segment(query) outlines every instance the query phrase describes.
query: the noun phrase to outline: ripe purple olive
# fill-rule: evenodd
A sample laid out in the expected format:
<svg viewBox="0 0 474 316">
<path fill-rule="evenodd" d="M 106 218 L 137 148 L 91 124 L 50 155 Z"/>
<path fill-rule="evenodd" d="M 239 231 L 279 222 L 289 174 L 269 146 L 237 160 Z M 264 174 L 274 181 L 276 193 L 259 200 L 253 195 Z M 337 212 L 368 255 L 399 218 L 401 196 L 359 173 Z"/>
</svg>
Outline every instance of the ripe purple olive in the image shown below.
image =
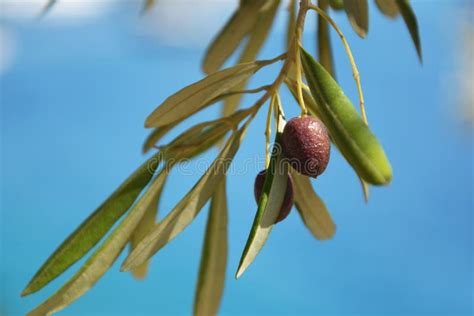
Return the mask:
<svg viewBox="0 0 474 316">
<path fill-rule="evenodd" d="M 285 126 L 282 137 L 283 149 L 285 155 L 290 165 L 297 171 L 303 175 L 316 178 L 323 173 L 327 166 L 330 156 L 330 139 L 325 126 L 322 122 L 315 118 L 310 116 L 292 118 Z"/>
<path fill-rule="evenodd" d="M 288 174 L 287 186 L 280 211 L 275 223 L 277 223 L 283 220 L 287 217 L 291 210 L 293 205 L 294 194 L 293 187 L 293 182 L 292 178 L 290 174 Z M 260 199 L 265 181 L 266 175 L 267 170 L 261 170 L 256 177 L 254 185 L 254 194 L 256 202 L 258 203 Z"/>
</svg>

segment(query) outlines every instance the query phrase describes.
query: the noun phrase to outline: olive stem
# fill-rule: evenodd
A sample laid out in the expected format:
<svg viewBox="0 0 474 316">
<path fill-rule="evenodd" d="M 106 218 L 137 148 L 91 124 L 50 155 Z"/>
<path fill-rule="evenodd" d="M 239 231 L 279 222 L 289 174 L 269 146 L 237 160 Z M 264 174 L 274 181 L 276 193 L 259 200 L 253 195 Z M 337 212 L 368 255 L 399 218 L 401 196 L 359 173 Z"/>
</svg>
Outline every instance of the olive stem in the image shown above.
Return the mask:
<svg viewBox="0 0 474 316">
<path fill-rule="evenodd" d="M 278 89 L 284 80 L 288 73 L 293 63 L 295 62 L 297 54 L 305 19 L 306 14 L 310 7 L 309 0 L 301 0 L 296 22 L 296 27 L 294 36 L 290 46 L 286 55 L 285 61 L 281 69 L 279 74 L 275 80 L 270 86 L 266 93 L 259 99 L 256 102 L 253 106 L 256 112 Z"/>
<path fill-rule="evenodd" d="M 283 107 L 281 101 L 280 96 L 277 92 L 276 97 L 276 105 L 278 109 L 278 115 L 283 116 L 281 117 L 285 118 L 285 113 L 284 115 Z"/>
<path fill-rule="evenodd" d="M 301 60 L 299 56 L 299 52 L 300 44 L 302 43 L 298 43 L 297 48 L 296 58 L 295 62 L 296 80 L 297 96 L 298 102 L 300 106 L 302 111 L 301 115 L 303 116 L 307 115 L 307 109 L 305 105 L 303 96 L 302 91 L 302 79 L 301 64 Z"/>
<path fill-rule="evenodd" d="M 315 5 L 311 4 L 310 3 L 309 8 L 315 11 L 329 23 L 334 29 L 338 34 L 342 41 L 352 67 L 353 77 L 356 82 L 360 103 L 360 107 L 362 118 L 366 125 L 368 125 L 368 122 L 365 110 L 365 104 L 360 81 L 360 77 L 359 72 L 354 59 L 349 45 L 345 37 L 342 32 L 333 19 L 326 14 L 322 9 Z"/>
<path fill-rule="evenodd" d="M 301 65 L 297 62 L 301 62 L 299 56 L 299 49 L 305 18 L 310 6 L 310 0 L 300 0 L 300 6 L 296 20 L 295 31 L 287 53 L 279 56 L 271 61 L 285 59 L 284 63 L 276 79 L 268 88 L 265 94 L 255 102 L 255 104 L 251 107 L 253 111 L 251 119 L 254 117 L 262 105 L 271 97 L 267 118 L 265 134 L 266 138 L 266 150 L 265 148 L 266 156 L 266 166 L 269 166 L 269 140 L 271 132 L 270 126 L 271 120 L 271 114 L 274 104 L 275 94 L 279 109 L 275 109 L 275 113 L 277 112 L 282 113 L 281 102 L 278 94 L 278 90 L 290 71 L 292 65 L 296 62 L 297 73 L 297 79 L 299 90 L 300 104 L 302 108 L 302 113 L 306 115 L 306 110 L 302 96 Z"/>
<path fill-rule="evenodd" d="M 289 15 L 288 26 L 286 36 L 286 43 L 288 49 L 290 45 L 293 37 L 293 36 L 296 23 L 296 9 L 295 0 L 290 0 L 288 4 L 287 10 Z"/>
<path fill-rule="evenodd" d="M 264 103 L 271 97 L 267 118 L 265 134 L 266 138 L 265 155 L 265 165 L 268 166 L 270 162 L 270 157 L 269 148 L 271 129 L 271 115 L 275 100 L 275 94 L 279 109 L 275 109 L 275 113 L 282 111 L 281 106 L 281 102 L 278 93 L 279 88 L 287 76 L 294 62 L 296 61 L 297 77 L 299 79 L 300 97 L 301 102 L 299 101 L 302 108 L 302 112 L 306 114 L 306 109 L 303 102 L 301 86 L 301 68 L 297 61 L 301 61 L 298 55 L 304 22 L 306 14 L 309 9 L 310 1 L 308 0 L 301 0 L 299 9 L 296 21 L 295 32 L 292 39 L 287 53 L 279 56 L 283 56 L 286 57 L 283 65 L 276 79 L 268 88 L 266 93 L 259 99 L 256 102 L 252 107 L 253 111 L 251 119 L 253 118 Z"/>
</svg>

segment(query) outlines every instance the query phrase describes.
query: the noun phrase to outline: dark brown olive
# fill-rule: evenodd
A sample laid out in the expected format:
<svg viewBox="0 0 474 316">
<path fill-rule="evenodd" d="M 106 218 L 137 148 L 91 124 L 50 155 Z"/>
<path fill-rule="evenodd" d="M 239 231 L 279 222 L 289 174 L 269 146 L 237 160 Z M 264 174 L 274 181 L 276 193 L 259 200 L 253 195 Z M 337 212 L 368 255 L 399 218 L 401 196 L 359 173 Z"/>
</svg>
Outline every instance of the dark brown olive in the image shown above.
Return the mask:
<svg viewBox="0 0 474 316">
<path fill-rule="evenodd" d="M 327 166 L 330 156 L 330 139 L 325 126 L 322 122 L 315 118 L 310 116 L 292 118 L 285 126 L 282 137 L 283 149 L 285 155 L 289 163 L 295 170 L 304 175 L 316 178 L 323 173 Z"/>
<path fill-rule="evenodd" d="M 277 223 L 283 220 L 287 217 L 291 210 L 293 205 L 294 194 L 293 187 L 293 182 L 292 178 L 290 174 L 288 174 L 287 188 L 285 194 L 281 208 L 279 214 L 275 223 Z M 266 175 L 267 170 L 261 170 L 256 177 L 254 185 L 254 194 L 256 202 L 258 203 L 262 192 L 265 181 Z"/>
</svg>

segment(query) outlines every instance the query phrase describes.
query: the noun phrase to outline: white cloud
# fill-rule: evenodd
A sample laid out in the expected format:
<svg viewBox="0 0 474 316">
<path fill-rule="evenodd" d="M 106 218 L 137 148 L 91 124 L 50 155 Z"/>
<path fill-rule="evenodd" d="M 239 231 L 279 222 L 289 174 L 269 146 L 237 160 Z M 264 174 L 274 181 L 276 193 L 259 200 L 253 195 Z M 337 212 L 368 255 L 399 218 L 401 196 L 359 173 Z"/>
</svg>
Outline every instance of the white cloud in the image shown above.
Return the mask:
<svg viewBox="0 0 474 316">
<path fill-rule="evenodd" d="M 145 14 L 140 25 L 140 29 L 143 33 L 157 38 L 168 45 L 179 47 L 195 47 L 200 48 L 205 47 L 219 29 L 222 26 L 238 5 L 238 1 L 234 0 L 202 0 L 198 1 L 182 0 L 158 0 L 154 8 Z"/>
<path fill-rule="evenodd" d="M 1 75 L 10 68 L 14 61 L 15 54 L 16 48 L 16 43 L 15 38 L 11 30 L 5 27 L 0 26 L 0 75 Z"/>
<path fill-rule="evenodd" d="M 52 22 L 73 23 L 87 19 L 101 17 L 117 0 L 57 0 L 57 1 L 45 17 L 44 16 L 43 23 Z M 30 0 L 26 1 L 16 0 L 0 0 L 0 13 L 2 18 L 11 19 L 33 19 L 39 15 L 48 2 L 47 0 Z"/>
</svg>

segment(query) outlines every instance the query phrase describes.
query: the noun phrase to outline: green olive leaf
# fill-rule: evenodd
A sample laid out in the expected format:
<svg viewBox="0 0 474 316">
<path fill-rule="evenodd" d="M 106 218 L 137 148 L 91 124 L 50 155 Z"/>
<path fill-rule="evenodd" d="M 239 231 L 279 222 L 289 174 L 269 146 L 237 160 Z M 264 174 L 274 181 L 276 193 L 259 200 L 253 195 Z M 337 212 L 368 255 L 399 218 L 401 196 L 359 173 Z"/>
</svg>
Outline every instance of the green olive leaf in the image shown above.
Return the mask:
<svg viewBox="0 0 474 316">
<path fill-rule="evenodd" d="M 408 0 L 396 0 L 399 10 L 403 18 L 411 36 L 417 52 L 421 64 L 423 62 L 422 53 L 421 42 L 419 34 L 417 18 Z"/>
<path fill-rule="evenodd" d="M 166 177 L 168 168 L 164 168 L 153 181 L 151 185 L 123 220 L 84 264 L 73 276 L 70 280 L 55 293 L 40 305 L 26 315 L 31 316 L 37 316 L 49 315 L 61 310 L 76 300 L 88 291 L 105 273 L 109 269 L 128 243 L 132 234 L 151 204 L 159 193 Z"/>
<path fill-rule="evenodd" d="M 208 150 L 215 145 L 221 140 L 223 139 L 226 133 L 224 132 L 218 132 L 215 127 L 207 130 L 199 135 L 199 139 L 194 140 L 193 142 L 176 146 L 170 148 L 166 148 L 162 151 L 164 156 L 167 161 L 176 162 L 183 162 L 194 158 L 198 156 Z"/>
<path fill-rule="evenodd" d="M 259 12 L 265 3 L 265 1 L 248 1 L 242 2 L 240 6 L 220 32 L 211 43 L 206 52 L 205 55 L 202 67 L 204 72 L 210 74 L 219 70 L 236 49 L 244 38 L 253 28 L 259 16 Z"/>
<path fill-rule="evenodd" d="M 301 52 L 302 66 L 308 82 L 311 93 L 316 101 L 314 106 L 317 107 L 317 115 L 327 127 L 332 139 L 346 159 L 351 165 L 359 176 L 368 183 L 376 185 L 384 185 L 390 183 L 392 176 L 392 170 L 389 162 L 382 147 L 367 125 L 363 121 L 351 102 L 344 93 L 342 89 L 326 70 L 307 52 L 302 47 Z"/>
<path fill-rule="evenodd" d="M 369 200 L 369 184 L 366 182 L 359 176 L 359 178 L 361 185 L 362 190 L 364 199 L 364 200 L 367 204 Z"/>
<path fill-rule="evenodd" d="M 196 138 L 197 139 L 201 138 L 200 134 L 204 132 L 207 129 L 215 127 L 226 132 L 232 129 L 236 128 L 241 121 L 250 114 L 252 113 L 252 109 L 250 108 L 248 109 L 240 110 L 226 117 L 222 117 L 217 119 L 204 122 L 198 124 L 193 126 L 185 131 L 173 140 L 169 145 L 171 147 L 193 142 Z"/>
<path fill-rule="evenodd" d="M 264 66 L 275 61 L 256 61 L 237 65 L 212 74 L 201 80 L 181 90 L 169 97 L 146 119 L 145 126 L 155 128 L 178 122 L 201 110 L 213 102 L 217 101 L 219 96 L 228 92 L 242 81 L 247 79 Z"/>
<path fill-rule="evenodd" d="M 281 146 L 276 145 L 274 149 L 272 155 L 262 191 L 254 221 L 248 238 L 240 260 L 239 266 L 236 273 L 236 278 L 240 277 L 254 260 L 263 247 L 267 240 L 274 224 L 277 218 L 282 205 L 287 186 L 288 174 L 288 164 L 284 162 L 281 152 Z M 278 128 L 275 143 L 279 145 L 285 122 L 283 118 L 280 114 L 278 117 Z"/>
<path fill-rule="evenodd" d="M 260 10 L 258 18 L 252 30 L 248 41 L 240 56 L 238 63 L 242 63 L 254 61 L 257 57 L 267 38 L 273 24 L 277 10 L 280 4 L 280 0 L 266 0 L 267 4 Z M 225 99 L 222 112 L 223 116 L 227 116 L 235 112 L 241 100 L 241 94 L 237 94 Z M 244 80 L 236 86 L 236 90 L 242 90 L 246 87 L 248 80 Z"/>
<path fill-rule="evenodd" d="M 296 207 L 305 225 L 316 239 L 323 240 L 331 239 L 334 235 L 336 231 L 336 227 L 324 203 L 316 193 L 312 186 L 309 178 L 298 173 L 293 170 L 290 170 L 293 180 L 295 196 L 294 198 Z"/>
<path fill-rule="evenodd" d="M 56 5 L 57 1 L 58 0 L 48 0 L 47 2 L 42 9 L 40 15 L 40 17 L 42 17 L 49 13 L 52 8 Z"/>
<path fill-rule="evenodd" d="M 195 185 L 164 219 L 156 225 L 153 229 L 140 243 L 135 249 L 126 259 L 121 268 L 121 271 L 126 271 L 146 261 L 158 251 L 172 240 L 190 224 L 198 214 L 201 209 L 207 202 L 213 193 L 216 187 L 221 181 L 238 149 L 252 117 L 247 120 L 244 126 L 231 136 L 218 156 L 206 172 Z"/>
<path fill-rule="evenodd" d="M 164 175 L 165 179 L 161 185 L 158 189 L 158 191 L 145 212 L 145 213 L 137 226 L 135 230 L 132 234 L 130 240 L 130 252 L 133 251 L 138 243 L 142 240 L 145 235 L 154 227 L 158 211 L 159 203 L 166 181 L 166 175 Z M 147 261 L 142 264 L 138 266 L 131 270 L 132 275 L 137 279 L 144 279 L 148 271 L 149 262 Z M 167 166 L 168 168 L 171 166 Z"/>
<path fill-rule="evenodd" d="M 234 130 L 242 120 L 252 113 L 253 109 L 249 108 L 247 109 L 238 111 L 227 117 L 220 118 L 215 120 L 207 121 L 196 125 L 190 128 L 178 136 L 169 144 L 162 147 L 162 152 L 165 159 L 179 161 L 193 158 L 207 150 L 219 142 L 230 130 Z"/>
<path fill-rule="evenodd" d="M 34 276 L 22 293 L 22 297 L 35 292 L 42 288 L 61 274 L 68 268 L 82 257 L 92 248 L 96 245 L 115 223 L 131 206 L 145 186 L 148 184 L 161 159 L 161 154 L 156 154 L 139 167 L 132 175 L 127 178 L 111 196 L 100 206 L 72 233 L 46 261 Z"/>
<path fill-rule="evenodd" d="M 220 125 L 217 129 L 221 130 L 225 127 L 227 131 L 237 124 L 251 112 L 248 108 L 247 110 L 239 111 L 227 117 L 225 117 L 215 120 L 204 122 L 196 125 L 182 133 L 181 135 L 172 142 L 173 146 L 178 144 L 182 144 L 183 142 L 192 138 L 196 139 L 203 136 L 199 136 L 205 128 L 216 125 Z M 145 141 L 143 147 L 143 153 L 146 153 L 156 146 L 159 141 L 173 128 L 180 122 L 176 121 L 177 122 L 160 127 L 154 129 L 149 135 Z M 231 96 L 238 94 L 249 93 L 249 91 L 235 90 L 221 94 L 212 100 L 207 104 L 212 104 Z M 256 93 L 258 89 L 250 90 L 251 93 Z M 162 148 L 167 146 L 158 146 Z"/>
<path fill-rule="evenodd" d="M 155 4 L 156 0 L 145 0 L 143 1 L 142 14 L 146 13 L 152 9 Z"/>
<path fill-rule="evenodd" d="M 355 32 L 362 38 L 363 38 L 367 35 L 369 22 L 368 5 L 367 0 L 343 0 L 344 8 L 348 17 L 350 23 Z"/>
<path fill-rule="evenodd" d="M 254 61 L 259 53 L 267 38 L 273 24 L 275 17 L 277 11 L 281 1 L 279 0 L 267 0 L 264 5 L 259 12 L 257 20 L 252 30 L 248 41 L 240 56 L 238 63 L 242 63 Z"/>
<path fill-rule="evenodd" d="M 144 143 L 142 149 L 142 151 L 144 154 L 150 151 L 171 129 L 175 127 L 177 122 L 170 124 L 156 128 L 149 134 Z"/>
<path fill-rule="evenodd" d="M 375 0 L 375 2 L 379 10 L 386 16 L 390 18 L 394 18 L 398 16 L 399 12 L 400 13 L 397 5 L 396 0 Z"/>
<path fill-rule="evenodd" d="M 217 315 L 224 288 L 227 259 L 228 244 L 227 227 L 228 216 L 226 192 L 226 181 L 225 176 L 221 183 L 217 187 L 212 197 L 207 223 L 203 249 L 202 250 L 201 259 L 194 303 L 194 315 L 198 316 Z"/>
<path fill-rule="evenodd" d="M 344 10 L 344 1 L 342 0 L 329 0 L 329 5 L 330 5 L 332 9 L 337 10 Z"/>
<path fill-rule="evenodd" d="M 320 62 L 331 75 L 335 77 L 334 65 L 332 53 L 329 29 L 329 26 L 326 20 L 318 13 L 317 32 L 318 54 Z M 328 5 L 326 0 L 319 0 L 319 6 L 322 10 L 326 11 Z"/>
<path fill-rule="evenodd" d="M 213 127 L 206 130 L 192 138 L 192 141 L 189 141 L 182 144 L 168 147 L 165 147 L 162 151 L 164 158 L 169 162 L 181 162 L 192 159 L 198 156 L 208 150 L 222 140 L 226 134 L 226 131 L 221 130 L 217 127 Z"/>
</svg>

